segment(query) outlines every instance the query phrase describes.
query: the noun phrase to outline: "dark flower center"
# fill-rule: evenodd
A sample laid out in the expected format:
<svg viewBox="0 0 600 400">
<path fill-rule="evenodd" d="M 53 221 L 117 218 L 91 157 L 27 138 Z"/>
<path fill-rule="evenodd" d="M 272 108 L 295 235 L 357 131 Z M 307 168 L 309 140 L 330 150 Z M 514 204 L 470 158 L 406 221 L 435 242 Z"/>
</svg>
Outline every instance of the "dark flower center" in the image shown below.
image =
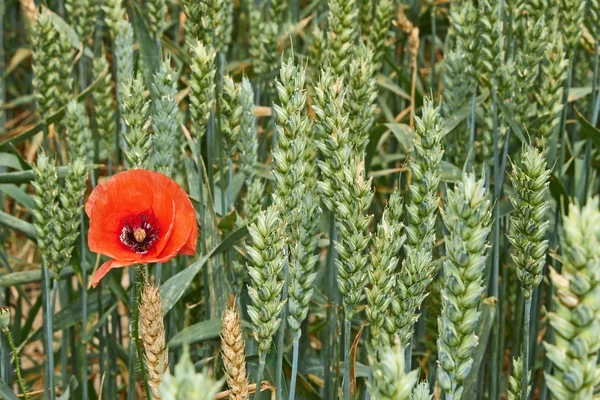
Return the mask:
<svg viewBox="0 0 600 400">
<path fill-rule="evenodd" d="M 144 214 L 138 216 L 133 218 L 127 218 L 124 223 L 120 236 L 121 242 L 137 254 L 145 254 L 158 239 L 159 230 L 155 218 Z"/>
</svg>

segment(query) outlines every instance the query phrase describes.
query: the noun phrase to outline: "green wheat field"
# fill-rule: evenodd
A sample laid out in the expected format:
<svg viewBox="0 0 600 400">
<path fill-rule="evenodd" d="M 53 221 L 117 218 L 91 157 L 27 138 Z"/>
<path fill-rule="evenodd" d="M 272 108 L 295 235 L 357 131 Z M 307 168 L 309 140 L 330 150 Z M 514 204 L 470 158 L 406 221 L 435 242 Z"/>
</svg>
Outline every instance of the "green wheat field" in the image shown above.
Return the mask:
<svg viewBox="0 0 600 400">
<path fill-rule="evenodd" d="M 0 399 L 91 400 L 341 399 L 346 400 L 585 400 L 600 399 L 600 7 L 599 0 L 0 0 Z"/>
</svg>

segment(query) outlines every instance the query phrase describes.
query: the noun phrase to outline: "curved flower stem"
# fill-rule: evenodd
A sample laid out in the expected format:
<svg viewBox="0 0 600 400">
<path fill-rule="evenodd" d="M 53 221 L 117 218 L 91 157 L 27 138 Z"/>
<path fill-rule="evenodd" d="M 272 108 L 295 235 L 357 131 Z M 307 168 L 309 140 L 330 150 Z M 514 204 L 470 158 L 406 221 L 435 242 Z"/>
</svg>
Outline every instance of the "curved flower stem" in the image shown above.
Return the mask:
<svg viewBox="0 0 600 400">
<path fill-rule="evenodd" d="M 344 330 L 344 367 L 343 390 L 343 400 L 350 400 L 350 347 L 351 325 L 351 321 L 349 315 L 349 310 L 345 309 Z"/>
<path fill-rule="evenodd" d="M 13 341 L 12 336 L 9 329 L 3 329 L 4 333 L 6 337 L 14 358 L 17 377 L 18 383 L 24 400 L 28 400 L 29 399 L 21 373 L 20 365 L 19 360 L 18 354 Z"/>
<path fill-rule="evenodd" d="M 295 400 L 295 393 L 297 376 L 299 351 L 299 341 L 301 334 L 301 330 L 297 330 L 294 334 L 293 339 L 293 356 L 291 378 L 290 383 L 289 400 Z"/>
<path fill-rule="evenodd" d="M 522 380 L 521 387 L 522 385 L 521 400 L 527 400 L 528 396 L 528 392 L 529 362 L 528 364 L 529 359 L 530 325 L 531 305 L 532 301 L 530 297 L 525 300 L 524 324 L 523 345 L 523 367 Z"/>
<path fill-rule="evenodd" d="M 256 392 L 254 396 L 254 400 L 259 400 L 260 397 L 261 385 L 264 373 L 266 358 L 266 353 L 261 353 L 259 356 L 259 364 L 256 381 Z"/>
</svg>

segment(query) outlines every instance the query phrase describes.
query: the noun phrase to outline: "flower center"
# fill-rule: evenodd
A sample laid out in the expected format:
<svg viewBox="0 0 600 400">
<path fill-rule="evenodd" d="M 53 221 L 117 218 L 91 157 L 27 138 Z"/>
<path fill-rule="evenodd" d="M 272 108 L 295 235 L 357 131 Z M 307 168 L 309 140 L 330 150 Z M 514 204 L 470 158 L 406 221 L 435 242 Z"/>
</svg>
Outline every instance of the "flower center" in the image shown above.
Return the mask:
<svg viewBox="0 0 600 400">
<path fill-rule="evenodd" d="M 159 230 L 156 223 L 156 219 L 145 214 L 142 214 L 133 218 L 127 218 L 124 223 L 120 236 L 120 241 L 131 250 L 138 254 L 144 254 L 148 252 L 151 247 L 158 239 Z"/>
</svg>

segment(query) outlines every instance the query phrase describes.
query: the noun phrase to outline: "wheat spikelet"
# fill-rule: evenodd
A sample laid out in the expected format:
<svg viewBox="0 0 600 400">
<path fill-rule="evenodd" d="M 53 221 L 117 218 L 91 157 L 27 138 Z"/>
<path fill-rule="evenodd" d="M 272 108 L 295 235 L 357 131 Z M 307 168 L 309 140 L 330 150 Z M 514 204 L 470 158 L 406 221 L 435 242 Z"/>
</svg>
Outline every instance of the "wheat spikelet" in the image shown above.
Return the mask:
<svg viewBox="0 0 600 400">
<path fill-rule="evenodd" d="M 149 384 L 152 394 L 153 400 L 161 400 L 162 398 L 159 392 L 163 374 L 168 370 L 168 349 L 165 343 L 165 332 L 163 320 L 163 316 L 162 301 L 158 287 L 146 282 L 144 289 L 141 295 L 139 307 L 140 315 L 139 326 L 140 334 L 143 344 Z"/>
<path fill-rule="evenodd" d="M 227 383 L 230 390 L 230 399 L 235 400 L 239 400 L 248 399 L 248 392 L 249 384 L 245 361 L 244 342 L 242 337 L 242 333 L 239 314 L 235 308 L 229 308 L 224 311 L 222 322 L 221 351 L 225 371 L 227 378 Z"/>
</svg>

